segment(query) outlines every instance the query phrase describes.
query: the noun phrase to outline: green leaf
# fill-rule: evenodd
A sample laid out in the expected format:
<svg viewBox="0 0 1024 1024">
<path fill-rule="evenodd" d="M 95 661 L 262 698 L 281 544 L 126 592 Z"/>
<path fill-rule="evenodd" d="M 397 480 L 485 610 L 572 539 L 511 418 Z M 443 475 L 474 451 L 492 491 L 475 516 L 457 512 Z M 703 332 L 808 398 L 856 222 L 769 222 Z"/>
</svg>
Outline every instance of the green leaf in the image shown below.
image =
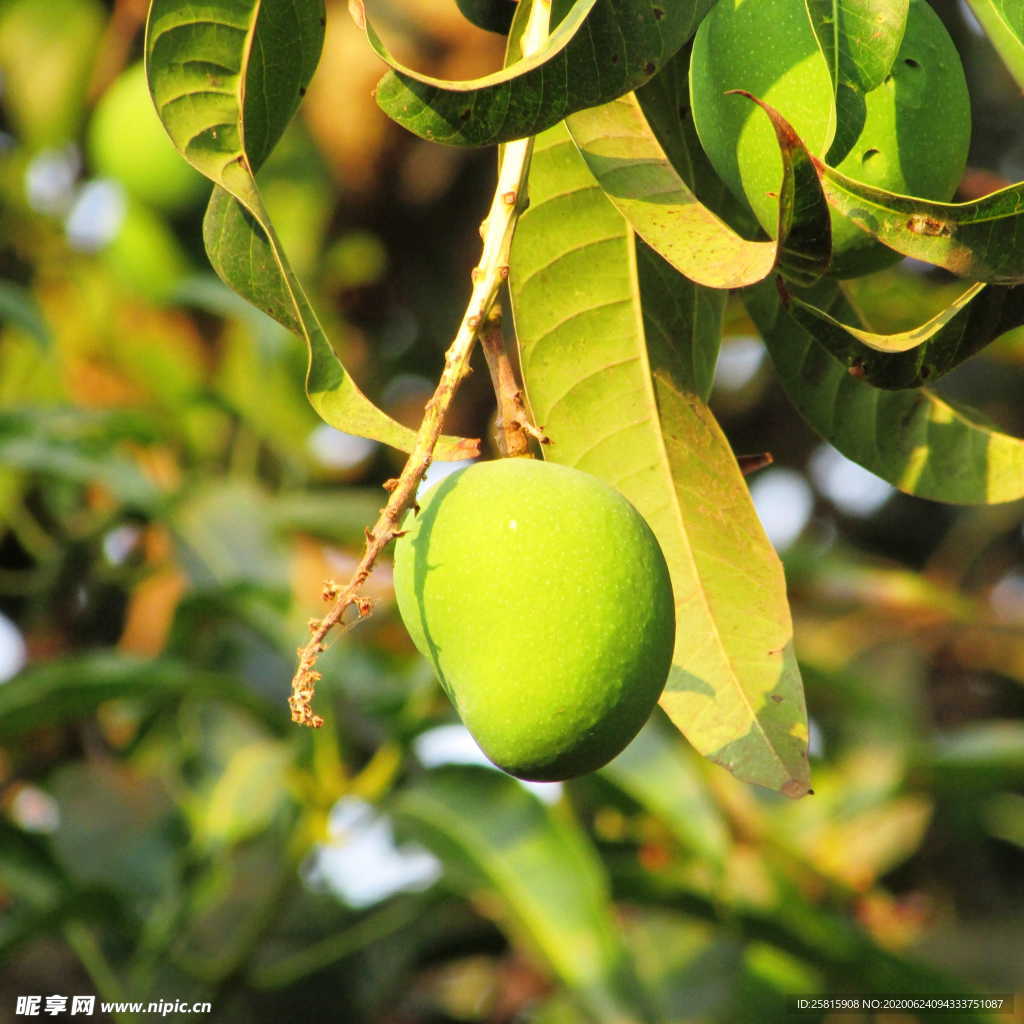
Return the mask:
<svg viewBox="0 0 1024 1024">
<path fill-rule="evenodd" d="M 473 766 L 452 766 L 436 770 L 400 792 L 393 805 L 398 821 L 441 857 L 452 881 L 473 892 L 481 883 L 499 892 L 516 926 L 520 927 L 597 1021 L 631 1022 L 651 1019 L 644 1009 L 645 998 L 622 947 L 600 861 L 579 832 L 511 778 L 490 769 Z"/>
<path fill-rule="evenodd" d="M 207 671 L 169 660 L 144 660 L 107 653 L 56 660 L 30 668 L 0 687 L 0 740 L 8 740 L 32 729 L 59 725 L 93 713 L 100 704 L 113 699 L 125 698 L 142 700 L 175 698 L 198 693 L 227 701 L 246 709 L 275 731 L 281 728 L 280 717 L 273 708 L 238 681 L 217 672 Z"/>
<path fill-rule="evenodd" d="M 685 750 L 677 734 L 669 735 L 657 719 L 652 719 L 622 753 L 602 769 L 602 774 L 665 824 L 685 848 L 700 857 L 703 862 L 719 867 L 724 864 L 729 842 L 724 822 L 710 798 L 705 784 L 693 764 L 693 755 Z"/>
<path fill-rule="evenodd" d="M 782 260 L 782 269 L 801 283 L 811 284 L 828 268 L 831 240 L 829 213 L 807 151 L 788 125 L 768 105 L 760 104 L 775 126 L 783 160 L 783 181 L 780 191 L 778 241 L 757 242 L 743 239 L 701 202 L 676 170 L 656 136 L 635 94 L 629 94 L 612 102 L 575 113 L 566 122 L 581 155 L 610 200 L 641 238 L 682 274 L 707 287 L 726 289 L 741 287 L 763 280 Z"/>
<path fill-rule="evenodd" d="M 689 73 L 694 43 L 692 39 L 655 77 L 635 92 L 643 114 L 674 168 L 702 202 L 742 233 L 754 237 L 761 231 L 751 212 L 736 200 L 723 180 L 715 171 L 699 139 L 691 109 Z"/>
<path fill-rule="evenodd" d="M 678 636 L 673 666 L 661 704 L 699 751 L 746 780 L 799 796 L 807 790 L 806 721 L 781 564 L 764 533 L 731 449 L 704 401 L 708 378 L 700 371 L 716 348 L 724 295 L 695 285 L 678 275 L 636 237 L 593 178 L 561 126 L 537 139 L 530 177 L 531 205 L 521 220 L 511 255 L 511 288 L 524 377 L 533 415 L 553 441 L 544 456 L 600 476 L 623 492 L 651 524 L 667 557 L 677 601 Z"/>
<path fill-rule="evenodd" d="M 965 504 L 989 504 L 1024 498 L 1024 441 L 998 431 L 927 390 L 888 392 L 876 389 L 850 373 L 781 307 L 775 287 L 768 281 L 747 292 L 747 306 L 766 343 L 789 398 L 812 427 L 842 453 L 906 493 L 933 500 Z M 834 283 L 831 303 L 822 290 L 815 304 L 848 319 L 853 315 Z"/>
<path fill-rule="evenodd" d="M 783 900 L 767 907 L 748 905 L 728 906 L 728 918 L 743 936 L 771 945 L 826 973 L 837 990 L 884 994 L 899 992 L 926 994 L 968 993 L 952 975 L 896 953 L 877 944 L 868 931 L 844 913 L 821 908 L 820 902 L 802 899 L 791 889 Z M 626 859 L 606 859 L 616 892 L 633 904 L 656 906 L 660 911 L 673 908 L 716 924 L 722 920 L 723 909 L 717 892 L 713 900 L 687 886 L 669 873 L 659 876 L 644 870 L 633 857 Z M 966 1013 L 962 1018 L 979 1024 L 991 1024 L 991 1015 Z"/>
<path fill-rule="evenodd" d="M 1019 87 L 1024 90 L 1024 8 L 1015 0 L 966 0 Z"/>
<path fill-rule="evenodd" d="M 32 292 L 28 289 L 7 281 L 0 281 L 0 323 L 5 323 L 19 329 L 29 336 L 44 350 L 51 347 L 53 339 L 52 332 Z"/>
<path fill-rule="evenodd" d="M 363 543 L 366 524 L 374 520 L 381 506 L 381 493 L 379 488 L 366 488 L 347 485 L 343 488 L 318 491 L 291 490 L 281 492 L 273 496 L 264 495 L 274 527 L 286 533 L 304 533 L 339 544 L 355 547 Z"/>
<path fill-rule="evenodd" d="M 1009 788 L 1018 790 L 1024 783 L 1024 723 L 1010 719 L 996 719 L 970 723 L 939 735 L 930 746 L 917 752 L 918 767 L 928 769 L 937 788 L 958 791 L 962 797 Z"/>
<path fill-rule="evenodd" d="M 838 164 L 846 156 L 860 134 L 865 122 L 867 110 L 864 95 L 881 85 L 893 66 L 905 33 L 910 4 L 909 0 L 805 0 L 807 12 L 818 44 L 826 61 L 833 84 L 836 109 L 836 134 L 829 149 L 829 163 Z"/>
<path fill-rule="evenodd" d="M 165 785 L 154 775 L 149 777 L 111 759 L 90 761 L 78 760 L 62 764 L 49 782 L 61 810 L 60 823 L 51 840 L 55 859 L 78 885 L 98 886 L 122 896 L 130 910 L 142 916 L 161 895 L 176 888 L 178 871 L 174 811 Z"/>
<path fill-rule="evenodd" d="M 304 339 L 308 347 L 307 395 L 321 418 L 338 429 L 368 437 L 407 451 L 415 444 L 415 434 L 383 413 L 363 394 L 338 359 L 302 287 L 293 272 L 268 215 L 255 176 L 287 126 L 316 67 L 323 41 L 324 0 L 287 4 L 264 4 L 257 0 L 207 0 L 198 4 L 181 0 L 153 0 L 147 24 L 146 53 L 150 87 L 161 120 L 183 157 L 216 184 L 204 221 L 204 237 L 211 262 L 224 282 Z M 475 443 L 446 438 L 438 446 L 439 458 L 460 458 L 476 449 Z"/>
<path fill-rule="evenodd" d="M 1024 248 L 1017 243 L 1024 219 L 1024 183 L 1018 183 L 973 201 L 962 203 L 943 203 L 899 195 L 862 183 L 815 159 L 825 195 L 830 206 L 898 253 L 945 268 L 958 276 L 973 280 L 1005 285 L 1024 284 Z"/>
<path fill-rule="evenodd" d="M 837 92 L 845 85 L 863 93 L 880 86 L 894 63 L 905 32 L 910 0 L 805 0 L 812 27 L 827 61 Z"/>
<path fill-rule="evenodd" d="M 130 416 L 38 408 L 0 413 L 0 462 L 6 467 L 46 475 L 84 485 L 99 484 L 106 488 L 118 501 L 137 510 L 153 512 L 163 503 L 164 497 L 160 490 L 142 471 L 135 461 L 117 451 L 117 444 L 125 438 L 149 440 Z"/>
<path fill-rule="evenodd" d="M 81 889 L 75 886 L 54 858 L 51 843 L 47 838 L 26 832 L 7 821 L 0 821 L 0 890 L 5 902 L 4 914 L 0 918 L 0 957 L 6 963 L 18 948 L 55 933 L 68 921 L 101 920 L 107 922 L 117 921 L 120 909 L 107 893 L 95 888 Z"/>
<path fill-rule="evenodd" d="M 634 952 L 645 987 L 658 1004 L 659 1020 L 667 1024 L 683 1024 L 688 1021 L 748 1021 L 769 1019 L 775 1015 L 766 1011 L 763 995 L 756 1008 L 739 1002 L 750 986 L 744 964 L 748 942 L 739 931 L 693 920 L 690 916 L 651 907 L 634 907 L 623 925 L 626 941 Z"/>
<path fill-rule="evenodd" d="M 233 751 L 224 770 L 217 778 L 210 791 L 199 804 L 194 828 L 196 841 L 212 850 L 251 838 L 266 830 L 287 798 L 287 780 L 291 753 L 280 740 L 258 739 L 243 745 Z"/>
<path fill-rule="evenodd" d="M 574 0 L 554 0 L 552 22 L 556 26 L 538 53 L 513 62 L 500 71 L 469 81 L 447 81 L 420 74 L 400 64 L 389 52 L 366 17 L 363 0 L 350 0 L 350 9 L 377 54 L 392 68 L 377 85 L 376 100 L 383 110 L 403 127 L 427 140 L 451 145 L 478 146 L 494 144 L 537 134 L 577 110 L 604 103 L 633 90 L 651 78 L 692 35 L 714 0 L 677 0 L 660 4 L 636 3 L 631 0 Z"/>
<path fill-rule="evenodd" d="M 915 388 L 935 381 L 1006 332 L 1024 322 L 1024 287 L 1007 288 L 974 284 L 941 312 L 919 327 L 889 335 L 866 331 L 855 324 L 846 323 L 796 294 L 789 296 L 788 314 L 856 376 L 873 386 L 888 389 Z M 825 294 L 831 297 L 833 290 L 827 287 Z"/>
<path fill-rule="evenodd" d="M 512 21 L 517 9 L 516 4 L 517 0 L 457 0 L 458 7 L 464 16 L 473 24 L 482 29 L 504 35 L 508 34 Z"/>
</svg>

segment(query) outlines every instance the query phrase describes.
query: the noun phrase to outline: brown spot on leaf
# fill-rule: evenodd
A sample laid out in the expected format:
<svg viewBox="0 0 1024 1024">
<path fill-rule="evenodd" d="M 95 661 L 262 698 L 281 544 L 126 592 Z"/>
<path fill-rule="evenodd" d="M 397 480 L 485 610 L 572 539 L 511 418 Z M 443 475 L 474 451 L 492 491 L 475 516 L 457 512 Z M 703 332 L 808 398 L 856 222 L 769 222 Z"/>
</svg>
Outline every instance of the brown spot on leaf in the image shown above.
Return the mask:
<svg viewBox="0 0 1024 1024">
<path fill-rule="evenodd" d="M 796 779 L 790 779 L 782 786 L 780 791 L 786 796 L 795 799 L 800 798 L 812 792 L 806 784 Z"/>
<path fill-rule="evenodd" d="M 906 229 L 913 233 L 933 237 L 948 237 L 954 232 L 951 224 L 933 217 L 922 214 L 914 214 L 906 221 Z"/>
</svg>

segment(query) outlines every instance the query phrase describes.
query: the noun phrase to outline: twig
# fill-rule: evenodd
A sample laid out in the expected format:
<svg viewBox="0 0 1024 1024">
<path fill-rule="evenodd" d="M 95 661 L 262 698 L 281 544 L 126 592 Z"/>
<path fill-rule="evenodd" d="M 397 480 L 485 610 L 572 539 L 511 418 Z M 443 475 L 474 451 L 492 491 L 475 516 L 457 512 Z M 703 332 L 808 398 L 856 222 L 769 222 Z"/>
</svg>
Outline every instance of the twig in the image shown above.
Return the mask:
<svg viewBox="0 0 1024 1024">
<path fill-rule="evenodd" d="M 89 103 L 95 102 L 124 67 L 131 53 L 131 48 L 138 33 L 145 24 L 148 7 L 146 0 L 115 0 L 114 10 L 108 23 L 99 48 L 99 55 L 93 67 L 88 90 Z"/>
<path fill-rule="evenodd" d="M 358 609 L 354 625 L 372 612 L 372 601 L 359 593 L 384 548 L 401 534 L 399 523 L 404 511 L 413 504 L 417 488 L 429 466 L 446 415 L 461 382 L 468 372 L 470 356 L 478 337 L 486 325 L 501 286 L 508 277 L 508 256 L 515 225 L 521 211 L 533 138 L 507 143 L 503 150 L 494 197 L 486 220 L 482 223 L 483 250 L 480 263 L 472 272 L 473 291 L 460 327 L 445 356 L 444 368 L 432 398 L 427 403 L 415 444 L 400 476 L 384 485 L 391 493 L 373 528 L 366 531 L 366 548 L 351 580 L 344 588 L 326 587 L 324 596 L 335 601 L 327 615 L 310 623 L 311 639 L 299 652 L 299 665 L 293 680 L 289 704 L 293 722 L 315 728 L 322 726 L 324 720 L 311 709 L 317 683 L 322 676 L 316 669 L 317 658 L 324 651 L 326 636 L 339 624 L 350 607 Z M 523 40 L 524 55 L 536 51 L 548 34 L 552 0 L 533 0 Z"/>
<path fill-rule="evenodd" d="M 523 391 L 505 346 L 501 326 L 501 312 L 496 304 L 480 336 L 481 345 L 486 359 L 497 401 L 497 417 L 496 422 L 499 448 L 503 457 L 531 457 L 529 441 L 531 437 L 543 445 L 551 442 L 533 423 L 525 406 Z"/>
</svg>

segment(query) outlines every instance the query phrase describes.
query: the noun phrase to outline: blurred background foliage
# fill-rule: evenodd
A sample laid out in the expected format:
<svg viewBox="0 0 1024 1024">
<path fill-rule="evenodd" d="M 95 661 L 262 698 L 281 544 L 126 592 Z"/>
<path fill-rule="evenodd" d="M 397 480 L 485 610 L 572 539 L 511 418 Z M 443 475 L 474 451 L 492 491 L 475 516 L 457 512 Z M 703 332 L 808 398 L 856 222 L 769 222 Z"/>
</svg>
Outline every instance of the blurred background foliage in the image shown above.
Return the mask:
<svg viewBox="0 0 1024 1024">
<path fill-rule="evenodd" d="M 304 399 L 302 344 L 224 289 L 208 270 L 199 239 L 205 187 L 152 144 L 138 70 L 145 0 L 1 0 L 0 26 L 0 1020 L 12 1020 L 17 993 L 97 993 L 104 999 L 212 999 L 216 1021 L 312 1019 L 377 1022 L 784 1021 L 784 993 L 1009 991 L 1024 989 L 1024 543 L 1021 505 L 960 510 L 902 496 L 819 443 L 788 406 L 738 304 L 730 319 L 713 403 L 738 452 L 773 451 L 777 464 L 751 479 L 760 514 L 786 562 L 812 719 L 815 795 L 795 803 L 744 786 L 698 758 L 659 720 L 603 772 L 568 784 L 527 787 L 485 767 L 395 616 L 386 564 L 371 579 L 378 613 L 324 656 L 320 733 L 291 727 L 284 704 L 295 655 L 326 579 L 347 577 L 398 455 L 320 425 Z M 414 426 L 462 307 L 492 175 L 493 153 L 438 148 L 401 134 L 369 100 L 381 69 L 339 0 L 330 0 L 326 51 L 300 116 L 261 176 L 275 222 L 359 382 L 392 414 Z M 963 52 L 975 106 L 973 152 L 963 198 L 1024 177 L 1022 99 L 962 4 L 935 2 Z M 380 21 L 407 59 L 443 77 L 466 77 L 498 65 L 502 41 L 467 24 L 454 2 L 380 0 Z M 1024 434 L 1024 334 L 1006 336 L 942 383 L 1009 430 Z M 941 273 L 906 264 L 850 286 L 876 328 L 903 328 L 939 309 L 960 286 Z M 486 436 L 493 408 L 482 369 L 460 394 L 451 431 Z"/>
</svg>

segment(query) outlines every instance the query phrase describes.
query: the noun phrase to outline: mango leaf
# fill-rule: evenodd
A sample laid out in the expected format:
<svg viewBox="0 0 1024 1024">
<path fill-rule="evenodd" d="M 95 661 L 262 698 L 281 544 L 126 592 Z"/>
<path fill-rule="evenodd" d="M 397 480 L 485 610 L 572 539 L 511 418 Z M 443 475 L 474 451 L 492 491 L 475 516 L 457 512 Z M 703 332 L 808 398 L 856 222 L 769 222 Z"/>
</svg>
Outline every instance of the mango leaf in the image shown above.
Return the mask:
<svg viewBox="0 0 1024 1024">
<path fill-rule="evenodd" d="M 44 350 L 52 347 L 53 333 L 32 292 L 28 289 L 8 281 L 0 281 L 0 323 L 6 323 L 22 331 L 30 337 Z"/>
<path fill-rule="evenodd" d="M 214 850 L 252 838 L 267 829 L 287 798 L 287 781 L 290 757 L 288 749 L 280 740 L 256 739 L 233 751 L 224 770 L 201 800 L 196 800 L 195 819 L 193 823 L 194 841 L 207 849 Z"/>
<path fill-rule="evenodd" d="M 869 932 L 846 913 L 831 911 L 792 893 L 769 908 L 748 905 L 728 906 L 729 919 L 743 936 L 766 943 L 826 972 L 834 990 L 886 994 L 906 991 L 921 994 L 966 993 L 962 983 L 948 973 L 879 945 Z M 694 890 L 672 873 L 654 874 L 638 865 L 635 858 L 605 857 L 616 893 L 633 904 L 654 906 L 662 911 L 673 909 L 716 924 L 721 921 L 723 910 L 720 900 Z M 992 1016 L 983 1012 L 965 1013 L 956 1018 L 976 1024 L 991 1024 Z M 725 1019 L 764 1019 L 763 1010 L 753 1016 Z"/>
<path fill-rule="evenodd" d="M 692 39 L 655 77 L 635 91 L 643 114 L 672 165 L 690 188 L 694 190 L 701 201 L 741 233 L 756 236 L 760 229 L 752 213 L 736 200 L 723 180 L 715 171 L 701 144 L 692 115 L 689 74 L 694 44 Z"/>
<path fill-rule="evenodd" d="M 960 792 L 961 798 L 974 796 L 979 792 L 997 792 L 1002 789 L 1019 789 L 1024 783 L 1024 723 L 1009 718 L 971 723 L 937 736 L 929 747 L 918 752 L 918 765 L 928 770 L 932 784 L 945 790 Z"/>
<path fill-rule="evenodd" d="M 917 328 L 888 335 L 867 331 L 854 324 L 846 323 L 795 294 L 789 297 L 788 314 L 855 375 L 873 386 L 888 389 L 916 388 L 935 381 L 1006 332 L 1024 322 L 1024 287 L 1007 288 L 975 283 L 939 314 Z"/>
<path fill-rule="evenodd" d="M 601 770 L 602 774 L 616 786 L 657 817 L 675 836 L 684 847 L 712 866 L 722 867 L 730 842 L 725 825 L 694 765 L 693 754 L 684 748 L 678 734 L 669 734 L 656 716 L 641 731 L 626 749 Z"/>
<path fill-rule="evenodd" d="M 261 499 L 265 502 L 273 527 L 280 532 L 291 534 L 306 533 L 338 544 L 356 547 L 363 541 L 366 524 L 374 520 L 379 511 L 381 500 L 380 489 L 347 485 L 343 488 L 333 488 L 329 490 L 290 490 L 271 495 L 263 492 Z"/>
<path fill-rule="evenodd" d="M 0 920 L 0 957 L 6 963 L 17 949 L 33 941 L 55 933 L 68 920 L 117 922 L 120 909 L 107 892 L 92 888 L 81 888 L 75 885 L 54 858 L 51 843 L 41 836 L 28 833 L 7 821 L 0 821 L 0 889 L 5 899 L 5 911 Z"/>
<path fill-rule="evenodd" d="M 1024 88 L 1024 8 L 1015 0 L 967 0 L 969 6 L 980 23 L 1008 69 L 1022 90 Z"/>
<path fill-rule="evenodd" d="M 503 70 L 470 81 L 449 81 L 426 76 L 402 65 L 389 52 L 367 18 L 363 0 L 350 0 L 350 9 L 377 54 L 392 68 L 377 85 L 376 100 L 385 113 L 405 128 L 427 140 L 451 145 L 478 146 L 494 144 L 537 134 L 577 110 L 607 102 L 630 91 L 647 81 L 674 55 L 693 34 L 714 0 L 676 0 L 672 3 L 650 4 L 619 0 L 554 0 L 552 16 L 553 29 L 545 46 L 535 54 L 509 63 Z"/>
<path fill-rule="evenodd" d="M 973 201 L 962 203 L 943 203 L 895 194 L 857 181 L 814 158 L 828 204 L 890 248 L 907 256 L 934 264 L 968 279 L 1006 285 L 1024 284 L 1024 248 L 1017 242 L 1024 225 L 1024 183 L 1018 183 Z"/>
<path fill-rule="evenodd" d="M 595 1020 L 625 1023 L 650 1020 L 645 998 L 621 943 L 600 861 L 581 833 L 510 778 L 491 769 L 474 766 L 450 766 L 433 771 L 400 792 L 393 805 L 397 821 L 441 858 L 453 882 L 473 892 L 482 885 L 497 891 L 514 920 Z"/>
<path fill-rule="evenodd" d="M 143 915 L 160 897 L 177 889 L 179 873 L 174 825 L 179 824 L 166 786 L 153 775 L 147 776 L 129 766 L 113 760 L 91 761 L 75 760 L 59 766 L 48 782 L 61 811 L 59 825 L 51 837 L 55 860 L 79 886 L 95 886 L 120 896 L 132 912 Z"/>
<path fill-rule="evenodd" d="M 742 238 L 701 202 L 676 170 L 656 136 L 634 93 L 571 115 L 566 122 L 579 152 L 613 204 L 642 239 L 681 273 L 698 284 L 723 289 L 742 287 L 763 280 L 781 260 L 783 272 L 804 284 L 811 284 L 827 270 L 830 256 L 831 234 L 829 213 L 807 151 L 789 126 L 767 104 L 760 104 L 775 126 L 783 160 L 783 182 L 780 188 L 778 241 L 756 242 Z"/>
<path fill-rule="evenodd" d="M 473 24 L 488 31 L 496 32 L 503 35 L 508 33 L 517 9 L 516 4 L 517 0 L 457 0 L 458 7 L 464 16 Z"/>
<path fill-rule="evenodd" d="M 84 485 L 101 484 L 118 501 L 137 510 L 152 512 L 158 511 L 166 498 L 159 488 L 143 471 L 138 463 L 118 450 L 120 442 L 127 440 L 144 441 L 152 439 L 132 416 L 39 406 L 30 409 L 0 412 L 0 462 L 4 467 L 42 474 Z"/>
<path fill-rule="evenodd" d="M 962 504 L 991 504 L 1024 498 L 1024 442 L 981 422 L 978 415 L 959 409 L 928 390 L 884 392 L 855 377 L 782 308 L 775 287 L 768 281 L 746 292 L 747 308 L 763 336 L 789 398 L 812 427 L 843 454 L 906 493 L 933 500 Z M 831 302 L 823 286 L 816 296 L 816 305 L 849 320 L 853 315 L 837 286 L 831 283 Z"/>
<path fill-rule="evenodd" d="M 812 28 L 829 70 L 833 85 L 836 111 L 836 133 L 829 150 L 828 163 L 839 164 L 855 143 L 864 125 L 867 111 L 864 94 L 880 86 L 894 64 L 905 33 L 910 0 L 804 0 Z"/>
<path fill-rule="evenodd" d="M 744 779 L 798 796 L 807 791 L 806 720 L 781 566 L 763 531 L 731 449 L 705 403 L 707 352 L 715 352 L 724 295 L 687 282 L 639 241 L 593 178 L 562 126 L 537 139 L 530 177 L 531 206 L 520 221 L 511 259 L 511 291 L 525 383 L 533 414 L 553 441 L 544 456 L 593 473 L 620 489 L 647 519 L 657 535 L 669 565 L 677 602 L 678 644 L 661 706 L 700 751 Z"/>
<path fill-rule="evenodd" d="M 150 87 L 161 120 L 181 154 L 216 185 L 204 221 L 204 238 L 212 265 L 227 284 L 306 341 L 309 354 L 306 394 L 321 417 L 337 429 L 369 437 L 409 451 L 416 435 L 383 413 L 363 394 L 338 359 L 302 287 L 293 272 L 268 215 L 254 176 L 287 126 L 316 67 L 323 41 L 324 0 L 306 0 L 291 4 L 263 4 L 256 0 L 209 0 L 199 5 L 181 0 L 153 0 L 147 23 L 146 61 Z M 458 458 L 475 451 L 476 444 L 447 438 L 438 447 L 439 458 Z"/>
<path fill-rule="evenodd" d="M 169 659 L 145 660 L 105 653 L 57 660 L 29 668 L 0 687 L 0 741 L 10 740 L 31 729 L 55 726 L 93 713 L 100 704 L 113 699 L 165 700 L 198 693 L 230 702 L 249 711 L 276 733 L 282 728 L 274 708 L 243 685 L 220 672 L 204 671 Z"/>
<path fill-rule="evenodd" d="M 868 92 L 881 85 L 896 59 L 905 32 L 910 0 L 805 0 L 811 23 L 830 70 L 838 94 L 844 85 L 860 92 Z"/>
</svg>

